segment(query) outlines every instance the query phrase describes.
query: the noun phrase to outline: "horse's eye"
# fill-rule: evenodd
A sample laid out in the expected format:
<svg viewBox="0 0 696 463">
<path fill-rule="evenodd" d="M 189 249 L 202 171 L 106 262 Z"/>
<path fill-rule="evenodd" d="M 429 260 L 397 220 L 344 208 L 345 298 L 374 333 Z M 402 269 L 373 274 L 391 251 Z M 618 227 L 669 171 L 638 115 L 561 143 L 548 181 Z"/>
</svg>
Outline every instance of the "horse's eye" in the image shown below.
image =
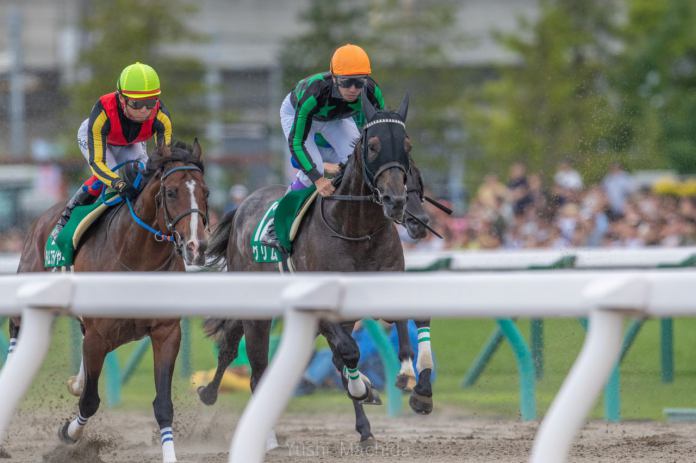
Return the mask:
<svg viewBox="0 0 696 463">
<path fill-rule="evenodd" d="M 406 153 L 410 153 L 412 146 L 410 140 L 407 138 L 405 138 L 404 141 L 404 149 Z"/>
<path fill-rule="evenodd" d="M 204 194 L 206 199 L 208 199 L 210 195 L 210 191 L 209 190 L 205 190 Z"/>
<path fill-rule="evenodd" d="M 166 192 L 167 198 L 174 199 L 177 197 L 177 190 L 175 189 L 167 189 Z"/>
<path fill-rule="evenodd" d="M 368 160 L 373 161 L 377 158 L 381 149 L 381 144 L 379 138 L 375 136 L 370 138 L 367 143 L 368 149 Z"/>
</svg>

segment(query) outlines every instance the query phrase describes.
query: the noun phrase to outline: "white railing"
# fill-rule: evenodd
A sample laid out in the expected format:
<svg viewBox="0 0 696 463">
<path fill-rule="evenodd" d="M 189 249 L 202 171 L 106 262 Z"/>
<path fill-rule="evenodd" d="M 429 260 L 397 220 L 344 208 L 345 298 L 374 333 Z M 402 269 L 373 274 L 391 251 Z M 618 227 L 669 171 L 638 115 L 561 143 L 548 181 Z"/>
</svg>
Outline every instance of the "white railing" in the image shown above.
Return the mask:
<svg viewBox="0 0 696 463">
<path fill-rule="evenodd" d="M 433 252 L 422 252 L 412 251 L 405 254 L 407 268 L 416 269 L 422 268 L 433 264 L 440 259 L 448 258 L 452 259 L 450 269 L 461 271 L 525 269 L 534 266 L 550 266 L 564 258 L 571 256 L 575 257 L 574 268 L 583 269 L 618 268 L 652 268 L 662 265 L 677 265 L 692 256 L 696 255 L 696 247 L 656 248 L 625 249 L 603 248 L 570 248 L 558 250 L 547 249 L 537 250 L 486 250 L 474 251 L 452 250 Z"/>
<path fill-rule="evenodd" d="M 696 315 L 693 289 L 696 285 L 696 272 L 685 270 L 658 271 L 637 271 L 497 272 L 462 274 L 321 274 L 305 275 L 193 274 L 53 274 L 0 277 L 1 315 L 23 314 L 23 326 L 17 348 L 0 374 L 0 390 L 4 394 L 0 409 L 0 440 L 4 437 L 11 417 L 39 368 L 48 348 L 54 314 L 112 317 L 150 317 L 211 315 L 241 318 L 262 318 L 285 315 L 284 331 L 278 352 L 239 421 L 231 444 L 229 461 L 262 462 L 267 436 L 288 402 L 312 350 L 318 318 L 355 319 L 371 316 L 390 319 L 412 317 L 566 317 L 589 316 L 589 332 L 581 352 L 538 431 L 530 459 L 533 463 L 566 461 L 573 438 L 579 430 L 618 358 L 622 337 L 622 320 L 629 315 L 655 316 Z M 117 303 L 100 296 L 104 287 L 121 296 Z"/>
</svg>

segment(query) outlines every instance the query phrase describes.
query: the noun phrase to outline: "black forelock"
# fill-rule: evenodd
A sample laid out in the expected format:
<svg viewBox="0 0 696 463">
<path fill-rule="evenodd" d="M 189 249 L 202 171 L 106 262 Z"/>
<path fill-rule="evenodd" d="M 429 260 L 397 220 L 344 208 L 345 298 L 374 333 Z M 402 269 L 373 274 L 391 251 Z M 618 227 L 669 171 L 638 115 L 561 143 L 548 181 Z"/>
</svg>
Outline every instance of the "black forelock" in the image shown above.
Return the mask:
<svg viewBox="0 0 696 463">
<path fill-rule="evenodd" d="M 204 166 L 202 162 L 193 155 L 193 150 L 192 146 L 181 141 L 173 141 L 170 147 L 171 154 L 166 156 L 161 155 L 157 149 L 152 153 L 150 154 L 146 168 L 145 176 L 149 177 L 169 163 L 174 162 L 181 162 L 196 165 L 204 173 Z"/>
</svg>

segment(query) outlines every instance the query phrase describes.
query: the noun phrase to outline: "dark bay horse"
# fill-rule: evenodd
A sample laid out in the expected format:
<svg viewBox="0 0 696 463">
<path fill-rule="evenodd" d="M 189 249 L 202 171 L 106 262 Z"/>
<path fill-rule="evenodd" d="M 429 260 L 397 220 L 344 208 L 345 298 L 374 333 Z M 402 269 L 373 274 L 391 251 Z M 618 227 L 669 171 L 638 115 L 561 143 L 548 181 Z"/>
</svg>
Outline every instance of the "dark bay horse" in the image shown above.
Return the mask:
<svg viewBox="0 0 696 463">
<path fill-rule="evenodd" d="M 196 139 L 192 147 L 178 142 L 170 147 L 160 146 L 150 157 L 144 174 L 145 186 L 133 204 L 133 210 L 142 221 L 163 234 L 158 237 L 135 222 L 128 208 L 122 203 L 105 212 L 87 231 L 74 257 L 74 270 L 79 272 L 154 271 L 185 271 L 184 261 L 189 264 L 200 264 L 204 262 L 207 243 L 207 202 L 208 190 L 204 181 L 201 147 Z M 88 318 L 80 320 L 84 334 L 82 372 L 85 377 L 79 400 L 79 413 L 74 420 L 66 422 L 59 431 L 60 439 L 67 443 L 75 443 L 81 437 L 88 418 L 95 414 L 99 406 L 98 381 L 106 354 L 128 342 L 150 335 L 154 356 L 154 368 L 156 395 L 153 403 L 154 413 L 160 429 L 164 462 L 176 462 L 172 435 L 173 407 L 171 393 L 172 377 L 181 337 L 180 318 L 162 319 L 125 319 Z M 44 213 L 33 225 L 25 241 L 18 269 L 19 273 L 44 271 L 44 244 L 65 205 L 59 204 Z M 10 327 L 12 337 L 16 337 L 20 320 L 14 319 Z M 110 294 L 108 286 L 103 287 L 103 298 L 118 298 L 118 294 Z"/>
<path fill-rule="evenodd" d="M 406 177 L 409 167 L 410 142 L 404 128 L 409 99 L 404 98 L 398 112 L 376 111 L 364 96 L 362 106 L 368 121 L 344 170 L 342 181 L 331 198 L 317 198 L 305 217 L 301 231 L 293 245 L 293 262 L 297 272 L 337 272 L 404 271 L 403 250 L 394 223 L 403 221 L 406 201 Z M 249 243 L 256 226 L 271 203 L 284 194 L 285 186 L 261 188 L 249 196 L 232 215 L 225 217 L 212 235 L 208 255 L 219 261 L 226 261 L 228 271 L 278 271 L 274 264 L 255 263 Z M 215 403 L 220 380 L 226 367 L 236 356 L 240 337 L 245 335 L 251 370 L 251 385 L 254 390 L 267 366 L 268 356 L 270 321 L 210 320 L 207 325 L 208 333 L 217 337 L 220 343 L 217 372 L 212 382 L 199 390 L 200 399 L 207 404 Z M 344 385 L 357 413 L 361 402 L 375 403 L 377 394 L 367 379 L 358 370 L 359 348 L 351 335 L 355 322 L 332 323 L 322 320 L 318 331 L 326 338 L 333 353 L 334 364 L 342 376 Z M 368 420 L 363 413 L 356 416 L 356 428 L 363 442 L 373 439 Z"/>
</svg>

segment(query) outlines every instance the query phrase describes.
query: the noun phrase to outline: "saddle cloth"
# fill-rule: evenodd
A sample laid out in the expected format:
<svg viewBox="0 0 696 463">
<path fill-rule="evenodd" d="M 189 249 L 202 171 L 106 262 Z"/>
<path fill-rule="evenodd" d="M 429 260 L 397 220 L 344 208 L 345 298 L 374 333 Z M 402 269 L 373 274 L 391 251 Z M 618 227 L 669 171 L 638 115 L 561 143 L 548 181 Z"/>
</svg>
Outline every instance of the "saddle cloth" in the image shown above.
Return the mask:
<svg viewBox="0 0 696 463">
<path fill-rule="evenodd" d="M 52 232 L 48 237 L 45 248 L 44 265 L 45 268 L 64 267 L 69 267 L 73 265 L 73 261 L 74 253 L 78 246 L 81 238 L 91 225 L 110 207 L 98 199 L 96 203 L 75 207 L 72 212 L 69 220 L 54 240 Z M 107 195 L 107 200 L 114 196 L 115 194 Z"/>
<path fill-rule="evenodd" d="M 282 263 L 283 257 L 278 250 L 261 244 L 259 240 L 273 221 L 278 240 L 289 256 L 292 251 L 292 244 L 298 233 L 302 220 L 318 193 L 313 185 L 308 188 L 289 192 L 283 197 L 271 203 L 259 222 L 251 238 L 251 247 L 255 262 L 262 263 Z"/>
</svg>

